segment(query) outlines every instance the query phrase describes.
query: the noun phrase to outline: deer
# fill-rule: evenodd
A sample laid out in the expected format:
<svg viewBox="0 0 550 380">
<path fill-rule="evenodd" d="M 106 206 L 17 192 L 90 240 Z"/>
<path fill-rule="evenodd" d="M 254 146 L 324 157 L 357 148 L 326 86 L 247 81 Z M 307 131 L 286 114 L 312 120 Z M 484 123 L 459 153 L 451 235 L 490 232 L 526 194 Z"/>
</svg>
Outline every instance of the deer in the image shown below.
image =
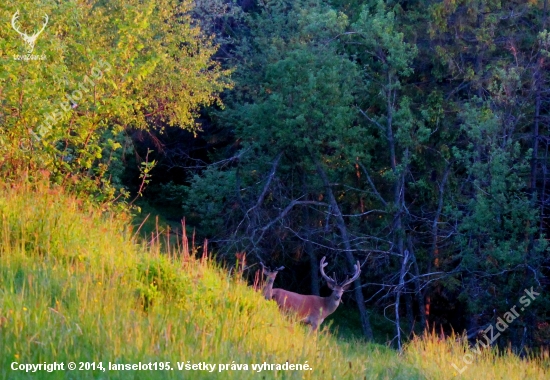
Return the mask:
<svg viewBox="0 0 550 380">
<path fill-rule="evenodd" d="M 44 30 L 47 25 L 49 20 L 48 15 L 44 15 L 44 22 L 42 28 L 37 32 L 30 36 L 25 33 L 20 31 L 16 24 L 19 17 L 19 10 L 17 10 L 12 17 L 11 24 L 13 28 L 18 34 L 22 36 L 24 41 L 29 47 L 28 52 L 30 54 L 33 52 L 37 38 Z"/>
<path fill-rule="evenodd" d="M 272 284 L 277 272 L 263 272 L 269 277 L 263 292 L 271 293 L 271 299 L 275 300 L 281 310 L 295 312 L 302 321 L 300 322 L 311 325 L 311 331 L 316 331 L 325 319 L 335 311 L 340 304 L 342 295 L 359 276 L 361 272 L 359 260 L 354 267 L 354 273 L 352 277 L 347 276 L 343 281 L 339 282 L 336 278 L 335 272 L 331 278 L 325 274 L 324 268 L 329 264 L 325 262 L 326 257 L 323 257 L 320 262 L 320 273 L 333 293 L 327 297 L 322 297 L 314 295 L 304 295 L 296 293 L 279 288 L 272 289 Z"/>
<path fill-rule="evenodd" d="M 269 267 L 265 266 L 263 262 L 260 262 L 262 269 L 263 274 L 267 277 L 266 280 L 262 293 L 267 301 L 272 299 L 272 289 L 274 281 L 276 277 L 277 273 L 285 268 L 286 267 L 282 266 L 278 268 L 272 269 Z"/>
</svg>

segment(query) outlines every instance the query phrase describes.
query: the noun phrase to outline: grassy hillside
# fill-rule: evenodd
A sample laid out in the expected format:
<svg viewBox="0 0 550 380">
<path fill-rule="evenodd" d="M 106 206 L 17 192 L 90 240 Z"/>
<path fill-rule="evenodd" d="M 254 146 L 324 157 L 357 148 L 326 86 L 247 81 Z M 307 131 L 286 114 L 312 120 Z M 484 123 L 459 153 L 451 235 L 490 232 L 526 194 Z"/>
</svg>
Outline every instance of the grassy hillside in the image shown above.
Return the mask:
<svg viewBox="0 0 550 380">
<path fill-rule="evenodd" d="M 44 185 L 0 188 L 0 379 L 34 378 L 47 379 L 83 378 L 120 379 L 208 378 L 217 379 L 277 378 L 282 379 L 450 379 L 455 377 L 451 362 L 463 367 L 464 347 L 432 337 L 410 343 L 403 357 L 382 346 L 343 342 L 326 333 L 313 336 L 308 334 L 308 329 L 282 316 L 274 303 L 265 301 L 260 295 L 207 259 L 197 260 L 189 257 L 189 251 L 183 243 L 161 254 L 159 244 L 140 244 L 136 242 L 126 217 L 107 213 Z M 509 355 L 500 357 L 486 350 L 458 378 L 479 379 L 542 379 L 549 378 L 548 363 L 541 360 L 524 361 Z M 65 371 L 27 373 L 23 370 L 11 370 L 24 364 L 63 363 Z M 275 370 L 253 371 L 252 364 L 287 363 L 307 365 L 313 370 Z M 157 370 L 125 371 L 108 370 L 109 362 L 118 364 L 157 363 Z M 178 364 L 217 364 L 213 371 L 178 369 Z M 80 362 L 95 363 L 96 369 L 79 370 Z M 230 368 L 232 364 L 248 364 L 248 370 Z M 68 362 L 76 362 L 77 370 L 67 371 Z M 221 373 L 219 364 L 227 364 Z M 97 369 L 100 362 L 105 370 Z M 173 369 L 160 370 L 168 365 Z"/>
</svg>

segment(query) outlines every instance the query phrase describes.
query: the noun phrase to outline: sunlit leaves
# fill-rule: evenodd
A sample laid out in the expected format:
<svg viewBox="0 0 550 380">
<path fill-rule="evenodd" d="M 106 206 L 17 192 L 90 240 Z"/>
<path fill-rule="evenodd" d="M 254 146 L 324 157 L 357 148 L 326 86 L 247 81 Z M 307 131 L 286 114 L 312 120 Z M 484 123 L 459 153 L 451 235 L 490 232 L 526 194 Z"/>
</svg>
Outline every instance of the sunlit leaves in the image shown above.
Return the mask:
<svg viewBox="0 0 550 380">
<path fill-rule="evenodd" d="M 108 156 L 101 151 L 119 149 L 121 145 L 106 141 L 102 136 L 110 130 L 118 134 L 125 128 L 148 128 L 152 123 L 173 125 L 193 130 L 196 126 L 195 120 L 199 107 L 220 103 L 218 94 L 230 85 L 227 78 L 229 71 L 221 69 L 211 58 L 217 48 L 191 17 L 192 3 L 188 1 L 167 0 L 155 1 L 103 1 L 47 2 L 39 4 L 29 1 L 9 1 L 0 7 L 0 17 L 9 21 L 16 10 L 20 10 L 22 26 L 31 31 L 34 22 L 47 14 L 51 20 L 36 43 L 35 54 L 43 54 L 46 59 L 37 61 L 22 61 L 11 58 L 20 52 L 23 40 L 9 26 L 0 30 L 0 50 L 2 62 L 0 77 L 0 101 L 2 105 L 2 129 L 0 133 L 10 137 L 1 141 L 15 141 L 1 146 L 3 167 L 29 165 L 47 168 L 59 179 L 82 174 L 81 168 L 89 169 L 103 162 L 108 169 Z M 22 152 L 17 145 L 22 140 L 30 149 Z"/>
</svg>

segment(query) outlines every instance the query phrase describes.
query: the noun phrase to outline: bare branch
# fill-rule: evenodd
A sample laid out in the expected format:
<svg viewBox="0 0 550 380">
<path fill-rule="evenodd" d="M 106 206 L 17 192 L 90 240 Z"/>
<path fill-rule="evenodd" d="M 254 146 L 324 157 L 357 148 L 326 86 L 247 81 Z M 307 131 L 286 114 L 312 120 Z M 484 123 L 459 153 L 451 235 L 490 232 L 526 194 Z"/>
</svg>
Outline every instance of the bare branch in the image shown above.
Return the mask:
<svg viewBox="0 0 550 380">
<path fill-rule="evenodd" d="M 387 207 L 387 203 L 378 191 L 371 178 L 366 168 L 362 163 L 358 161 L 358 163 L 366 177 L 374 193 L 384 206 Z"/>
<path fill-rule="evenodd" d="M 261 231 L 264 232 L 269 229 L 272 225 L 276 223 L 285 217 L 292 209 L 294 207 L 298 205 L 312 205 L 327 206 L 329 205 L 323 202 L 313 201 L 303 201 L 293 200 L 278 216 L 267 225 L 262 228 Z"/>
<path fill-rule="evenodd" d="M 357 108 L 362 115 L 369 121 L 377 126 L 381 131 L 385 131 L 386 129 L 379 123 L 375 120 L 368 116 L 363 110 L 358 107 Z"/>
</svg>

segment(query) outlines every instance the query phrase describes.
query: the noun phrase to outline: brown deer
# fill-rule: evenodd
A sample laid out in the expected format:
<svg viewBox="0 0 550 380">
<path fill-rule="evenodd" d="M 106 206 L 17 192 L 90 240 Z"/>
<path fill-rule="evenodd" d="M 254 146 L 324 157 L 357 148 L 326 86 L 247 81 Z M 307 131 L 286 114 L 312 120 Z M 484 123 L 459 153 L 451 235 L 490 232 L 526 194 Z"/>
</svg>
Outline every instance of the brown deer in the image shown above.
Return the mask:
<svg viewBox="0 0 550 380">
<path fill-rule="evenodd" d="M 360 264 L 358 260 L 354 268 L 355 272 L 350 280 L 349 275 L 344 281 L 339 282 L 334 274 L 332 278 L 326 275 L 323 268 L 328 265 L 325 261 L 326 257 L 322 257 L 320 264 L 320 271 L 322 276 L 327 282 L 327 284 L 332 291 L 331 295 L 327 297 L 323 297 L 312 295 L 305 295 L 299 294 L 278 288 L 272 290 L 272 284 L 277 272 L 275 271 L 269 287 L 264 288 L 264 292 L 267 290 L 282 310 L 295 312 L 301 319 L 301 321 L 310 325 L 313 332 L 316 331 L 323 321 L 336 310 L 340 303 L 343 292 L 360 276 Z"/>
<path fill-rule="evenodd" d="M 266 280 L 262 293 L 267 300 L 271 300 L 272 298 L 272 289 L 275 278 L 278 272 L 282 270 L 286 267 L 283 266 L 276 268 L 272 270 L 270 267 L 266 267 L 263 263 L 264 262 L 260 262 L 261 265 L 263 269 L 262 270 L 263 274 L 267 277 Z"/>
</svg>

